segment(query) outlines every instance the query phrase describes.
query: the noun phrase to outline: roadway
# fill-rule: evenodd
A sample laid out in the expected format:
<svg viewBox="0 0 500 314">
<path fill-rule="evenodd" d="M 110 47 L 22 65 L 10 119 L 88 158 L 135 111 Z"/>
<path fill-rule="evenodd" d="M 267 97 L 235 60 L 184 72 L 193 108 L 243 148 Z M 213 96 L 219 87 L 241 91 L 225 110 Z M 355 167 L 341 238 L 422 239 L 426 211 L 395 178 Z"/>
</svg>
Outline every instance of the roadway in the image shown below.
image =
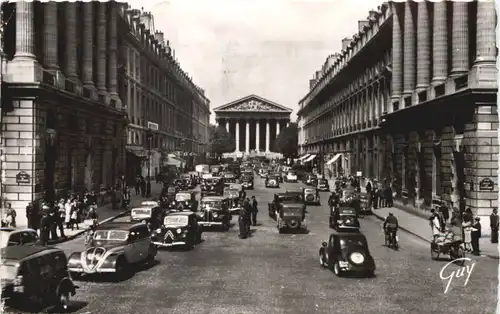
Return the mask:
<svg viewBox="0 0 500 314">
<path fill-rule="evenodd" d="M 79 313 L 126 314 L 145 313 L 193 313 L 264 314 L 279 313 L 294 314 L 329 313 L 494 313 L 497 301 L 497 277 L 498 261 L 485 258 L 474 258 L 474 265 L 468 283 L 464 288 L 465 277 L 455 278 L 446 294 L 444 290 L 446 282 L 440 279 L 440 270 L 448 261 L 431 261 L 429 244 L 401 231 L 399 235 L 401 250 L 395 251 L 383 246 L 384 240 L 380 222 L 373 217 L 362 218 L 361 227 L 369 242 L 370 249 L 377 265 L 376 276 L 372 278 L 338 278 L 330 271 L 319 267 L 318 250 L 322 241 L 327 240 L 329 234 L 328 219 L 329 210 L 327 204 L 328 193 L 322 193 L 322 206 L 308 206 L 308 234 L 278 234 L 274 221 L 267 215 L 267 203 L 271 201 L 274 192 L 300 189 L 301 183 L 282 184 L 280 189 L 264 189 L 263 180 L 255 177 L 256 189 L 247 192 L 248 196 L 255 195 L 259 203 L 258 225 L 249 239 L 239 239 L 236 224 L 227 232 L 204 232 L 203 242 L 191 251 L 160 251 L 157 256 L 157 264 L 146 269 L 141 269 L 132 277 L 123 282 L 87 281 L 78 281 L 80 288 L 73 300 L 71 311 Z M 83 239 L 80 238 L 58 245 L 69 253 L 83 248 Z M 451 265 L 448 273 L 459 268 Z"/>
</svg>

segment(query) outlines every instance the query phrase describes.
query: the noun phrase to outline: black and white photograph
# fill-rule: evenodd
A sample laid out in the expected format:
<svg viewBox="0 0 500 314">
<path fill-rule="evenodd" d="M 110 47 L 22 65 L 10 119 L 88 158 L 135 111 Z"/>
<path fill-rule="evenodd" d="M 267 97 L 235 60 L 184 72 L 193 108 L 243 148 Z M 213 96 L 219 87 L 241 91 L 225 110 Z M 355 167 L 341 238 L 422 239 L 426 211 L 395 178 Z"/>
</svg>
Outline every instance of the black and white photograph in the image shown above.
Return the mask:
<svg viewBox="0 0 500 314">
<path fill-rule="evenodd" d="M 358 314 L 499 314 L 499 150 L 497 10 L 495 0 L 400 0 L 221 0 L 33 1 L 0 1 L 0 276 L 2 313 L 150 314 Z"/>
</svg>

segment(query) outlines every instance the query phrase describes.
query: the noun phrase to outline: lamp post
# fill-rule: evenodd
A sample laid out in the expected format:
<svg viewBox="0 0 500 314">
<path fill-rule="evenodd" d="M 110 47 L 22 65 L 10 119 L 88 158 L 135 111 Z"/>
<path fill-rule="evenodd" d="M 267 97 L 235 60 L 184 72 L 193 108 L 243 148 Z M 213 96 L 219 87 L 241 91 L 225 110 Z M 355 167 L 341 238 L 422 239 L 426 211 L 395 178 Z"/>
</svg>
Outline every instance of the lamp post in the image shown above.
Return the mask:
<svg viewBox="0 0 500 314">
<path fill-rule="evenodd" d="M 148 128 L 147 133 L 146 131 L 148 154 L 148 158 L 147 162 L 148 170 L 148 178 L 146 188 L 146 196 L 149 197 L 151 196 L 151 149 L 152 143 L 151 143 L 153 135 L 151 129 Z"/>
</svg>

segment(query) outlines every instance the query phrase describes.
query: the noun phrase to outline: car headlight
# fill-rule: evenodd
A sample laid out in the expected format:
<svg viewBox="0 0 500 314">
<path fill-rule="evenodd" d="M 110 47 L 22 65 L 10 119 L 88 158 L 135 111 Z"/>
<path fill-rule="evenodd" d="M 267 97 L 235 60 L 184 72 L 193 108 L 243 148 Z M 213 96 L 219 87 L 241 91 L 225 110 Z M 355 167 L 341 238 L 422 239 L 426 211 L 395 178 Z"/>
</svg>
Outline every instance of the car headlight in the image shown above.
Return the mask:
<svg viewBox="0 0 500 314">
<path fill-rule="evenodd" d="M 218 213 L 214 212 L 213 215 L 214 218 L 217 218 L 219 216 Z"/>
<path fill-rule="evenodd" d="M 156 229 L 156 233 L 161 233 L 161 228 L 157 228 L 159 229 Z"/>
<path fill-rule="evenodd" d="M 173 202 L 170 204 L 175 205 L 175 201 L 171 201 Z"/>
<path fill-rule="evenodd" d="M 179 228 L 175 231 L 179 234 L 182 232 L 182 229 Z"/>
<path fill-rule="evenodd" d="M 364 254 L 362 254 L 358 252 L 355 252 L 350 255 L 350 259 L 353 263 L 358 264 L 359 264 L 363 263 L 365 259 L 363 255 Z"/>
<path fill-rule="evenodd" d="M 185 204 L 188 205 L 188 201 L 185 201 Z"/>
</svg>

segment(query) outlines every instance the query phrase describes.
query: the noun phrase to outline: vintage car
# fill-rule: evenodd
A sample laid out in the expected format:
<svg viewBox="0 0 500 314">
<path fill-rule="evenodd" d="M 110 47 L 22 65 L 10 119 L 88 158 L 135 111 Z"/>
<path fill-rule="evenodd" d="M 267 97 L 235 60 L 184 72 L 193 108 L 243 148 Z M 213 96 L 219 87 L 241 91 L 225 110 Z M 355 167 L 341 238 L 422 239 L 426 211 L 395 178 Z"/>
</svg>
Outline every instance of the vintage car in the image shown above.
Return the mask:
<svg viewBox="0 0 500 314">
<path fill-rule="evenodd" d="M 40 306 L 56 306 L 61 312 L 67 310 L 69 305 L 70 297 L 75 295 L 77 287 L 73 282 L 67 268 L 67 260 L 64 251 L 58 248 L 35 245 L 24 246 L 9 246 L 1 249 L 1 283 L 2 291 L 1 298 L 6 301 L 7 305 L 15 307 L 17 302 L 22 302 L 23 306 L 28 302 L 35 301 Z"/>
<path fill-rule="evenodd" d="M 286 231 L 294 230 L 298 230 L 302 228 L 307 228 L 305 216 L 306 211 L 303 203 L 290 201 L 283 201 L 280 205 L 276 214 L 277 228 L 280 234 Z"/>
<path fill-rule="evenodd" d="M 185 192 L 180 192 L 176 194 L 175 198 L 169 205 L 169 209 L 178 210 L 186 210 L 197 211 L 198 207 L 198 202 L 196 199 L 196 193 L 192 191 L 183 191 Z"/>
<path fill-rule="evenodd" d="M 359 212 L 362 214 L 367 215 L 372 213 L 371 207 L 369 207 L 369 199 L 371 196 L 366 193 L 360 192 L 362 193 L 357 193 L 357 196 L 356 201 L 359 201 Z M 354 204 L 353 208 L 354 207 L 358 204 Z"/>
<path fill-rule="evenodd" d="M 307 205 L 313 204 L 314 205 L 320 205 L 321 203 L 319 192 L 316 188 L 303 188 L 303 195 L 306 206 Z"/>
<path fill-rule="evenodd" d="M 217 226 L 222 227 L 223 231 L 228 231 L 230 227 L 231 214 L 228 207 L 228 200 L 221 196 L 206 196 L 201 199 L 200 206 L 200 210 L 197 212 L 198 222 L 200 226 L 205 227 Z"/>
<path fill-rule="evenodd" d="M 156 229 L 152 236 L 153 245 L 154 244 L 160 247 L 165 247 L 182 246 L 186 248 L 192 248 L 197 244 L 201 243 L 201 236 L 202 232 L 201 228 L 198 224 L 196 214 L 192 212 L 171 212 L 165 216 L 162 227 Z"/>
<path fill-rule="evenodd" d="M 277 178 L 279 183 L 283 183 L 283 177 L 279 172 L 275 171 L 271 172 L 270 172 L 267 177 L 275 177 Z"/>
<path fill-rule="evenodd" d="M 18 229 L 6 227 L 2 227 L 0 230 L 0 248 L 3 248 L 9 246 L 35 245 L 38 244 L 39 240 L 37 232 L 35 230 L 27 228 L 25 229 Z"/>
<path fill-rule="evenodd" d="M 317 186 L 317 176 L 315 174 L 309 173 L 305 175 L 303 179 L 303 183 L 307 185 L 313 186 Z"/>
<path fill-rule="evenodd" d="M 164 211 L 162 207 L 156 202 L 151 201 L 149 202 L 142 202 L 140 207 L 136 207 L 131 209 L 129 222 L 140 222 L 150 224 L 152 228 L 156 228 L 161 222 L 163 218 Z"/>
<path fill-rule="evenodd" d="M 175 196 L 179 191 L 178 187 L 170 186 L 169 187 L 165 187 L 162 192 L 160 198 L 160 206 L 163 208 L 169 208 L 171 202 L 175 200 Z"/>
<path fill-rule="evenodd" d="M 187 189 L 186 184 L 186 182 L 181 178 L 175 178 L 174 180 L 173 178 L 172 185 L 176 187 L 177 187 L 177 189 L 182 191 Z"/>
<path fill-rule="evenodd" d="M 270 203 L 268 205 L 269 216 L 275 220 L 278 212 L 283 202 L 294 203 L 299 203 L 303 206 L 305 211 L 305 206 L 302 192 L 288 191 L 284 192 L 286 193 L 275 193 L 274 196 L 273 201 Z"/>
<path fill-rule="evenodd" d="M 355 209 L 351 207 L 341 205 L 337 208 L 333 207 L 331 210 L 329 221 L 330 228 L 333 228 L 337 230 L 358 231 L 360 227 L 360 223 Z"/>
<path fill-rule="evenodd" d="M 237 179 L 235 175 L 236 174 L 234 174 L 230 172 L 225 172 L 222 177 L 225 186 L 226 186 L 230 185 L 228 184 L 236 183 Z"/>
<path fill-rule="evenodd" d="M 196 187 L 196 183 L 194 178 L 189 174 L 183 174 L 181 175 L 181 179 L 183 182 L 183 188 L 184 190 L 189 189 L 193 189 Z"/>
<path fill-rule="evenodd" d="M 292 182 L 290 183 L 298 182 L 298 177 L 296 172 L 294 171 L 288 171 L 285 176 L 284 179 L 285 182 Z"/>
<path fill-rule="evenodd" d="M 335 275 L 340 276 L 349 273 L 360 273 L 369 277 L 373 277 L 375 272 L 375 263 L 373 258 L 370 253 L 368 246 L 366 237 L 361 233 L 332 233 L 329 238 L 328 242 L 323 242 L 321 247 L 319 250 L 319 260 L 321 266 L 330 269 L 334 271 Z"/>
<path fill-rule="evenodd" d="M 245 189 L 254 189 L 254 178 L 253 174 L 251 174 L 243 173 L 240 181 L 242 185 Z"/>
<path fill-rule="evenodd" d="M 259 173 L 260 177 L 265 179 L 268 175 L 269 174 L 269 170 L 261 168 Z"/>
<path fill-rule="evenodd" d="M 279 176 L 275 175 L 270 175 L 266 177 L 265 182 L 265 187 L 268 188 L 278 188 L 280 187 L 279 180 Z"/>
<path fill-rule="evenodd" d="M 330 191 L 330 188 L 329 183 L 327 179 L 321 178 L 322 179 L 318 179 L 317 188 L 318 190 L 323 191 Z"/>
<path fill-rule="evenodd" d="M 142 223 L 136 224 L 131 224 L 112 222 L 97 227 L 90 242 L 87 247 L 83 252 L 75 252 L 70 255 L 68 259 L 68 268 L 74 278 L 83 275 L 106 273 L 113 273 L 118 277 L 123 276 L 134 270 L 130 265 L 146 262 L 152 262 L 157 254 L 156 246 L 151 242 L 151 238 L 149 230 L 146 224 Z"/>
<path fill-rule="evenodd" d="M 223 194 L 223 191 L 224 185 L 222 181 L 222 178 L 218 177 L 213 177 L 205 180 L 204 181 L 201 186 L 201 195 L 202 197 L 207 196 L 219 196 Z"/>
</svg>

